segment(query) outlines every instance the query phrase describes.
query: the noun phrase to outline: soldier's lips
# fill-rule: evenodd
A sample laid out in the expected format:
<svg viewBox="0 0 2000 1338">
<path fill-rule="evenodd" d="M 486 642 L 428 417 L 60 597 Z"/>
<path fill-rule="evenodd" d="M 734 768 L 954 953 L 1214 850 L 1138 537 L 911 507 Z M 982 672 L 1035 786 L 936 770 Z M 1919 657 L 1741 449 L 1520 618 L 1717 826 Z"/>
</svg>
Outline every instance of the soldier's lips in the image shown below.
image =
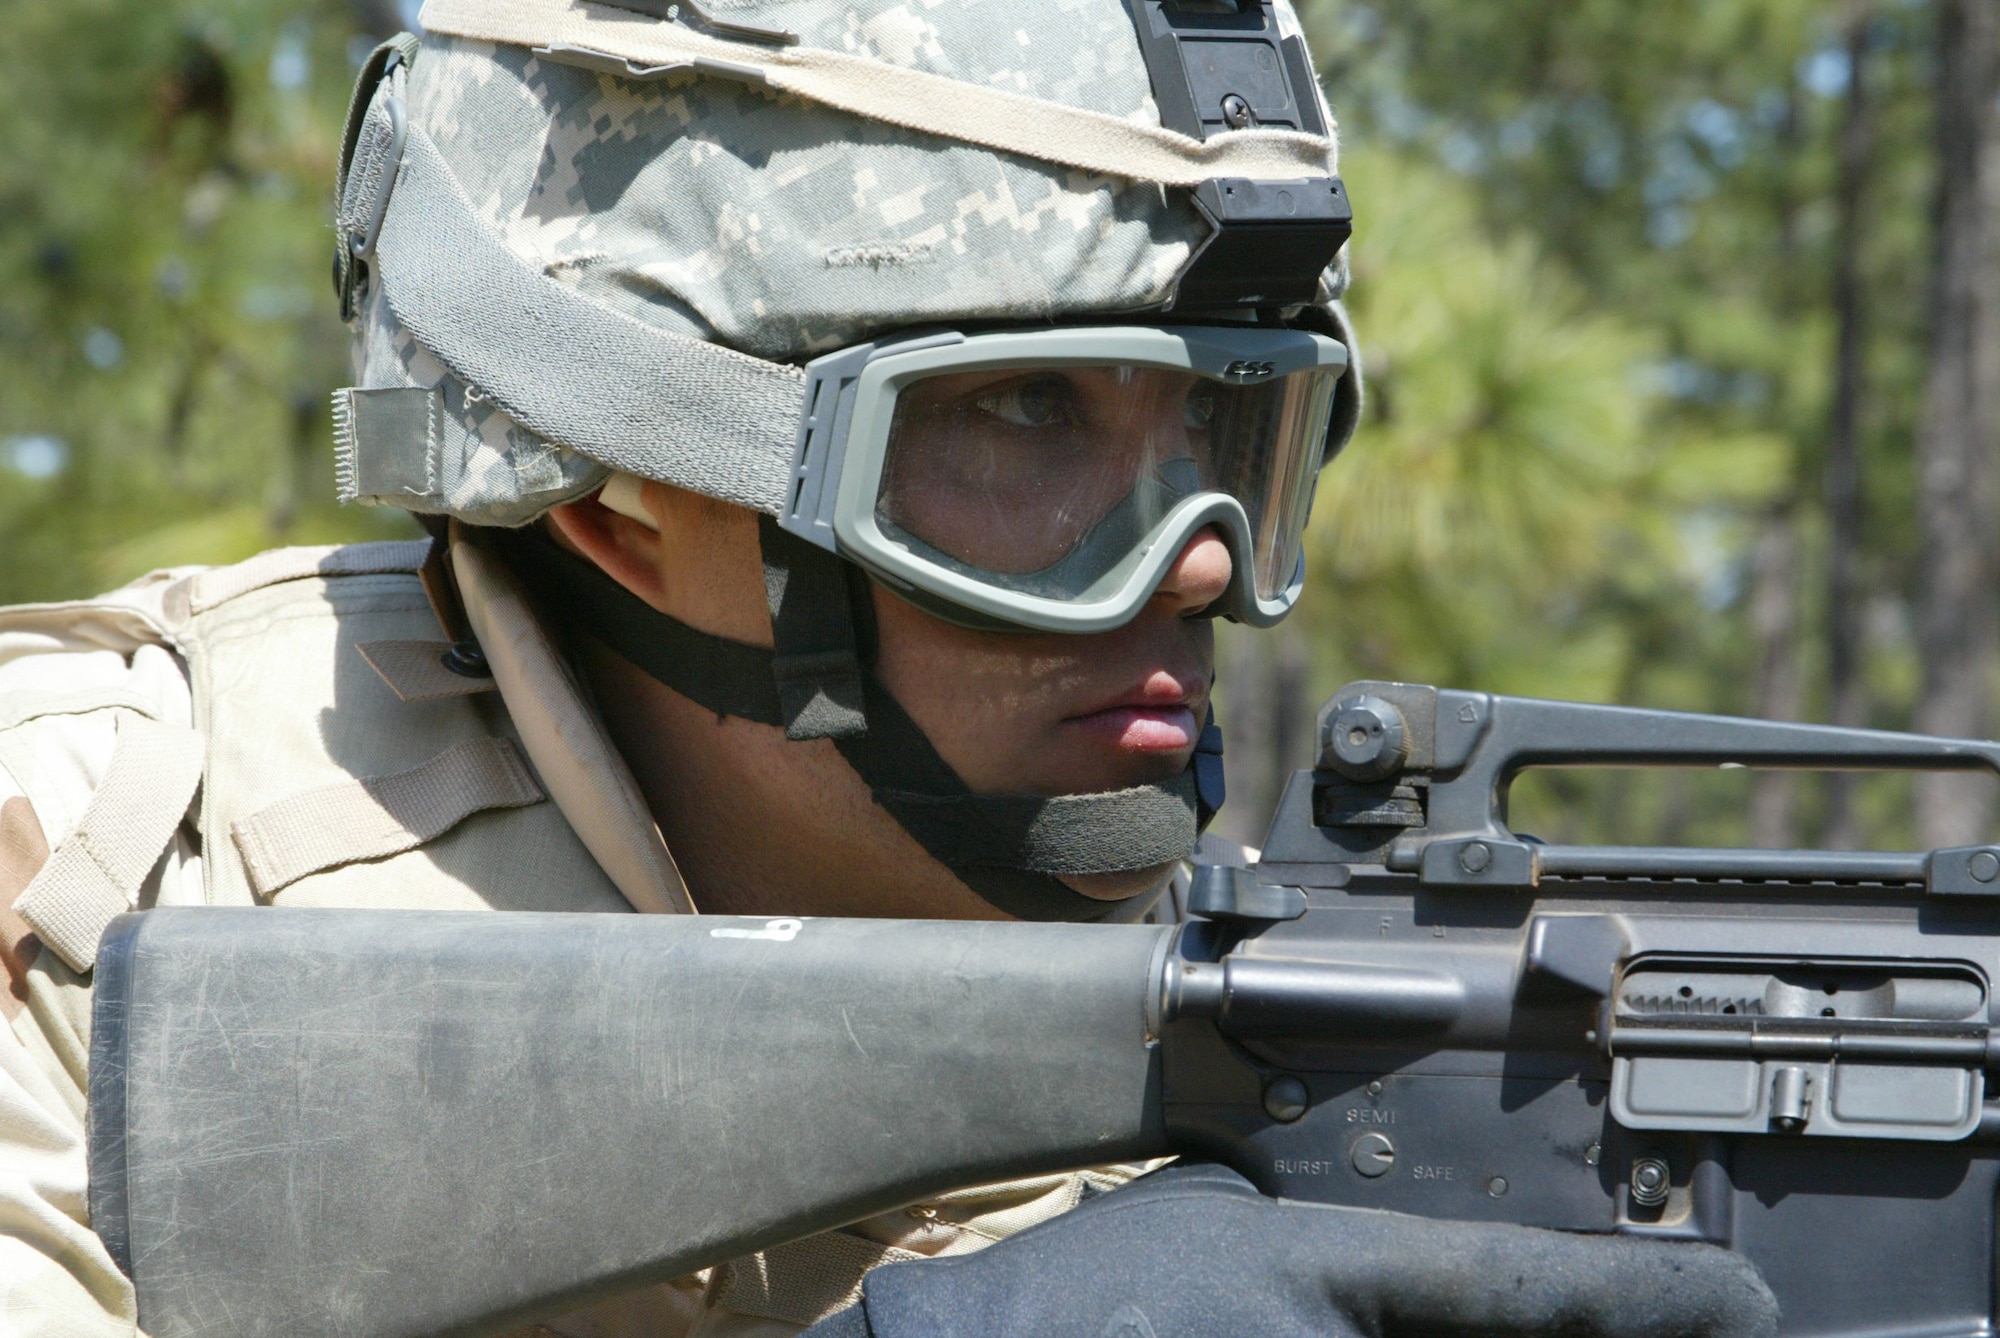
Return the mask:
<svg viewBox="0 0 2000 1338">
<path fill-rule="evenodd" d="M 1192 708 L 1185 704 L 1172 705 L 1118 705 L 1071 718 L 1063 722 L 1091 738 L 1111 745 L 1124 752 L 1151 755 L 1167 754 L 1192 748 L 1199 735 L 1199 724 Z"/>
</svg>

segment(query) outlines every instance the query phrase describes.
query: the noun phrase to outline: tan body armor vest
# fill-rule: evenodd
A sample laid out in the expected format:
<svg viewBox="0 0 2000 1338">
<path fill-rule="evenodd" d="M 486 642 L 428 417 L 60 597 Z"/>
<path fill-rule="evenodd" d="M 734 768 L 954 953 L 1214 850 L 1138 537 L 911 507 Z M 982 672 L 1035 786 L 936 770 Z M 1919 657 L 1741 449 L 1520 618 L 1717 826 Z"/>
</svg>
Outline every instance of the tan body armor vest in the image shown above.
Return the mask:
<svg viewBox="0 0 2000 1338">
<path fill-rule="evenodd" d="M 629 771 L 510 575 L 472 545 L 454 543 L 455 587 L 491 674 L 457 672 L 430 594 L 448 577 L 426 541 L 272 551 L 230 568 L 162 571 L 97 600 L 0 610 L 0 947 L 9 970 L 11 1030 L 0 1034 L 0 1308 L 12 1332 L 70 1337 L 137 1333 L 131 1288 L 88 1229 L 82 1123 L 89 1040 L 89 968 L 102 927 L 123 910 L 160 904 L 318 906 L 675 913 L 694 909 Z M 852 1302 L 865 1272 L 879 1262 L 969 1251 L 1069 1209 L 1087 1192 L 1120 1184 L 1137 1170 L 1123 1167 L 964 1191 L 731 1263 L 551 1322 L 538 1331 L 576 1338 L 786 1335 Z"/>
</svg>

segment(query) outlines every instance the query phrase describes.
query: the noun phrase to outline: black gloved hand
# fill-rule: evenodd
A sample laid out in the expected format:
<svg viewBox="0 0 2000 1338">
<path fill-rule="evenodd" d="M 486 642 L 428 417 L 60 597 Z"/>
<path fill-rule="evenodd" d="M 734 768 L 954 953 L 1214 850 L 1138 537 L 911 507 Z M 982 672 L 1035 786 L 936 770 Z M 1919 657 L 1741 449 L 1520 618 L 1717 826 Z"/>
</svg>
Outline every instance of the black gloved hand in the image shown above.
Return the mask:
<svg viewBox="0 0 2000 1338">
<path fill-rule="evenodd" d="M 1558 1335 L 1562 1338 L 1770 1338 L 1778 1322 L 1777 1302 L 1743 1257 L 1711 1245 L 1425 1219 L 1396 1213 L 1302 1204 L 1265 1198 L 1237 1174 L 1213 1165 L 1171 1167 L 976 1254 L 882 1267 L 867 1276 L 862 1303 L 807 1330 L 807 1338 L 1319 1338 L 1429 1338 L 1433 1335 Z"/>
</svg>

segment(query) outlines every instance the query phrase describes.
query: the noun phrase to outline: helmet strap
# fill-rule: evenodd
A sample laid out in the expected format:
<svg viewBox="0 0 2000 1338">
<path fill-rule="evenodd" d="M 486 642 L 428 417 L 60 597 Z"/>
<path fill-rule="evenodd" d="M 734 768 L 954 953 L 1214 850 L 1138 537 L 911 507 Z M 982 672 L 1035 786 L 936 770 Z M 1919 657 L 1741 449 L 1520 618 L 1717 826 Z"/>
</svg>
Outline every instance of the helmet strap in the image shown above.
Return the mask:
<svg viewBox="0 0 2000 1338">
<path fill-rule="evenodd" d="M 866 735 L 868 726 L 862 667 L 846 564 L 783 529 L 769 516 L 759 515 L 764 582 L 774 641 L 771 670 L 777 689 L 785 737 L 796 742 L 820 737 L 844 740 Z"/>
<path fill-rule="evenodd" d="M 543 608 L 677 693 L 719 714 L 783 728 L 794 741 L 828 737 L 875 798 L 922 847 L 995 908 L 1022 919 L 1084 921 L 1118 918 L 1135 898 L 1104 900 L 1077 893 L 1061 877 L 1146 869 L 1188 858 L 1221 799 L 1221 735 L 1211 716 L 1189 767 L 1169 782 L 1107 793 L 1049 796 L 975 795 L 868 667 L 874 631 L 868 583 L 852 566 L 761 519 L 766 592 L 772 608 L 773 651 L 699 631 L 653 608 L 593 565 L 560 549 L 536 528 L 485 532 Z"/>
</svg>

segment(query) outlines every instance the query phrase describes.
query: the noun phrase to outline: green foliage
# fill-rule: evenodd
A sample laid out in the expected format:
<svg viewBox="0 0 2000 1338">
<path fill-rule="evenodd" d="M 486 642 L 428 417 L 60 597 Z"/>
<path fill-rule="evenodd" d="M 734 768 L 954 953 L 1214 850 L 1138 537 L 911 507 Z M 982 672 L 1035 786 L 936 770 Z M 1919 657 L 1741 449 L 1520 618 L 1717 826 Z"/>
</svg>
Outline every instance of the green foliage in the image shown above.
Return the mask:
<svg viewBox="0 0 2000 1338">
<path fill-rule="evenodd" d="M 1622 629 L 1599 615 L 1629 566 L 1647 574 L 1680 564 L 1672 532 L 1649 522 L 1642 499 L 1656 462 L 1646 440 L 1647 398 L 1635 380 L 1653 350 L 1645 332 L 1614 316 L 1587 311 L 1577 284 L 1540 259 L 1525 236 L 1491 237 L 1478 225 L 1476 195 L 1465 182 L 1406 156 L 1364 151 L 1350 155 L 1345 172 L 1357 199 L 1374 200 L 1370 246 L 1356 269 L 1354 313 L 1363 337 L 1374 408 L 1366 430 L 1326 479 L 1314 524 L 1314 591 L 1307 606 L 1328 672 L 1478 682 L 1495 688 L 1602 697 L 1617 691 L 1632 650 Z"/>
<path fill-rule="evenodd" d="M 1361 436 L 1323 482 L 1301 615 L 1276 638 L 1231 637 L 1232 673 L 1253 645 L 1288 644 L 1306 662 L 1313 700 L 1351 676 L 1394 676 L 1529 693 L 1740 712 L 1763 700 L 1751 554 L 1778 527 L 1796 535 L 1801 569 L 1780 592 L 1795 611 L 1800 714 L 1820 714 L 1825 535 L 1819 493 L 1832 383 L 1835 144 L 1842 109 L 1841 8 L 1812 0 L 1401 0 L 1395 5 L 1301 0 L 1348 146 L 1345 169 L 1359 213 L 1353 299 L 1374 397 Z M 392 26 L 390 0 L 7 0 L 0 12 L 0 406 L 0 601 L 83 595 L 162 564 L 231 560 L 268 545 L 409 532 L 395 513 L 334 508 L 324 395 L 345 379 L 345 343 L 325 282 L 334 140 L 363 29 Z M 1879 143 L 1860 255 L 1869 294 L 1866 456 L 1869 683 L 1879 724 L 1904 725 L 1918 682 L 1905 605 L 1915 547 L 1910 449 L 1924 367 L 1931 183 L 1929 4 L 1881 0 L 1869 32 Z M 1740 783 L 1558 784 L 1540 802 L 1577 833 L 1741 839 Z M 1863 801 L 1874 836 L 1899 835 L 1903 800 L 1888 790 Z M 1282 724 L 1303 745 L 1302 707 Z"/>
<path fill-rule="evenodd" d="M 1326 477 L 1314 522 L 1313 579 L 1302 611 L 1318 693 L 1362 674 L 1700 710 L 1754 711 L 1769 697 L 1752 610 L 1757 542 L 1779 527 L 1794 534 L 1800 566 L 1776 588 L 1797 624 L 1775 653 L 1804 683 L 1787 710 L 1820 713 L 1825 547 L 1819 488 L 1832 396 L 1837 139 L 1846 83 L 1840 8 L 1806 0 L 1484 0 L 1412 0 L 1380 6 L 1305 0 L 1304 14 L 1344 131 L 1344 168 L 1358 212 L 1353 298 L 1374 404 L 1359 439 Z M 1913 549 L 1910 451 L 1923 371 L 1931 177 L 1929 5 L 1880 4 L 1869 35 L 1879 145 L 1861 254 L 1869 295 L 1866 564 L 1871 590 L 1868 678 L 1879 724 L 1906 725 L 1916 681 L 1904 599 Z M 1538 780 L 1536 810 L 1567 834 L 1622 839 L 1745 840 L 1743 778 Z M 1865 832 L 1890 845 L 1907 834 L 1904 800 L 1891 786 L 1861 796 Z"/>
<path fill-rule="evenodd" d="M 0 253 L 0 602 L 85 595 L 159 565 L 233 560 L 280 542 L 317 542 L 404 532 L 407 520 L 334 507 L 325 395 L 344 378 L 346 339 L 326 288 L 331 182 L 357 27 L 346 8 L 253 0 L 138 4 L 123 0 L 9 0 L 0 15 Z"/>
</svg>

